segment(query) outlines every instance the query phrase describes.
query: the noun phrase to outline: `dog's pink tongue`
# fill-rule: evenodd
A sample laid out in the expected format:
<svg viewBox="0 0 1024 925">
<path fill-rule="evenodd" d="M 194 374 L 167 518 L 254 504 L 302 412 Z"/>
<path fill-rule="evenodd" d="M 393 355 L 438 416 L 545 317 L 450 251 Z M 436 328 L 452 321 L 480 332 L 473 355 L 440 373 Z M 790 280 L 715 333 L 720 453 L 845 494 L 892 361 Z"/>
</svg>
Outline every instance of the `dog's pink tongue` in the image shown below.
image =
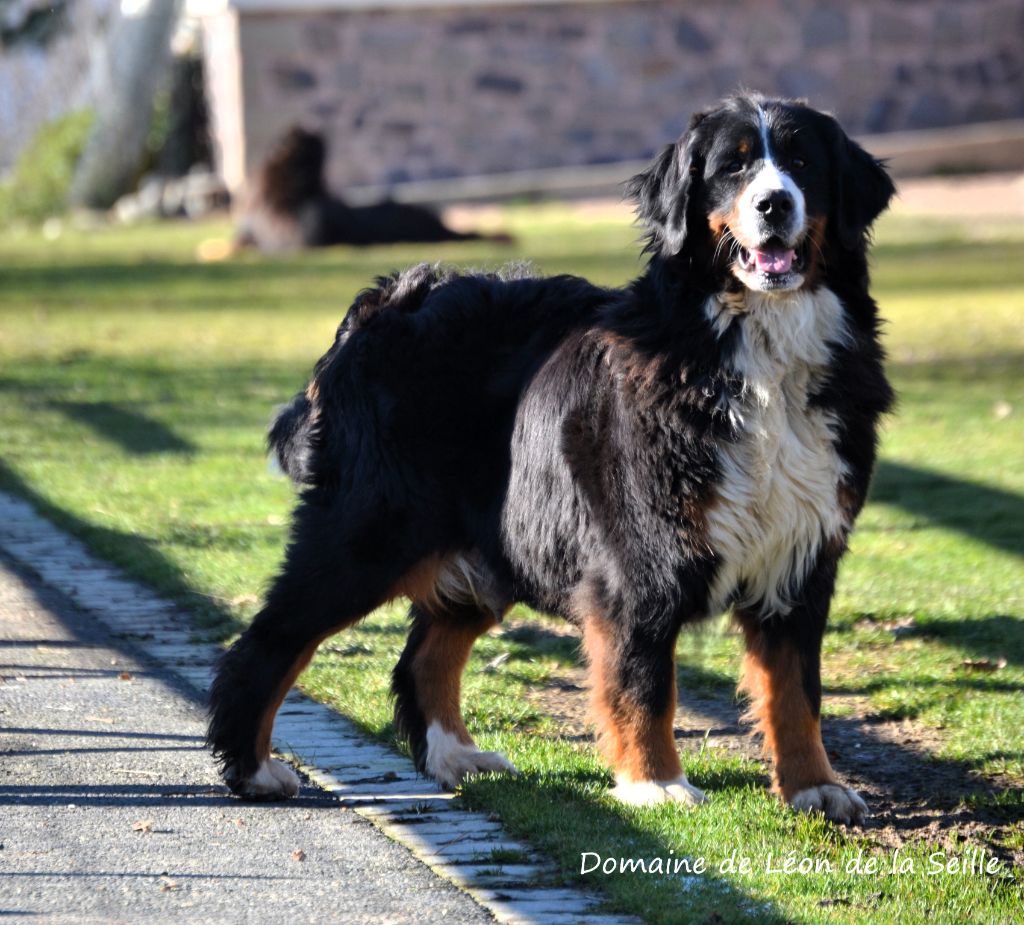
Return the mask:
<svg viewBox="0 0 1024 925">
<path fill-rule="evenodd" d="M 756 250 L 751 251 L 759 271 L 770 273 L 785 273 L 789 271 L 795 256 L 795 250 L 779 251 Z"/>
</svg>

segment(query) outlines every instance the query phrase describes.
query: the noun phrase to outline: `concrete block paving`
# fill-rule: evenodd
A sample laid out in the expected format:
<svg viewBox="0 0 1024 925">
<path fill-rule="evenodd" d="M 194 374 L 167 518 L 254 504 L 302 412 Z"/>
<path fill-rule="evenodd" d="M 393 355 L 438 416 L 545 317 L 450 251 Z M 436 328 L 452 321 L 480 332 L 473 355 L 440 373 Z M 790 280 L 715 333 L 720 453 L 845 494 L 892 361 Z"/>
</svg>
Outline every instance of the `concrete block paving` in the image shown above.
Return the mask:
<svg viewBox="0 0 1024 925">
<path fill-rule="evenodd" d="M 506 925 L 641 925 L 639 918 L 604 913 L 599 892 L 549 884 L 553 867 L 526 843 L 509 837 L 495 819 L 452 806 L 452 795 L 418 774 L 410 759 L 364 737 L 353 724 L 326 707 L 292 691 L 280 709 L 273 736 L 274 751 L 293 763 L 314 783 L 412 853 L 438 875 L 465 892 L 490 915 Z M 49 523 L 22 500 L 0 492 L 0 549 L 103 625 L 117 638 L 125 641 L 184 682 L 204 700 L 220 647 L 195 640 L 197 629 L 186 614 L 145 587 L 124 578 L 117 569 L 94 558 L 82 545 Z M 508 858 L 513 851 L 516 863 L 490 860 L 498 856 Z"/>
</svg>

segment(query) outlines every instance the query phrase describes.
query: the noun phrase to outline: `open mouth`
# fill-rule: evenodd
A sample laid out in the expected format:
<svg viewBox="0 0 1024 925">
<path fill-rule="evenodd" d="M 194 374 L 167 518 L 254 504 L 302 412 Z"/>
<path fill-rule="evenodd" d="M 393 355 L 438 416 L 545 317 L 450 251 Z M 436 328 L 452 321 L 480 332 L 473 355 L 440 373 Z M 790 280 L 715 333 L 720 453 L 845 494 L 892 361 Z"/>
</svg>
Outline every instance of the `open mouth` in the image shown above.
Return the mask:
<svg viewBox="0 0 1024 925">
<path fill-rule="evenodd" d="M 802 272 L 805 265 L 805 249 L 802 245 L 794 248 L 777 245 L 769 242 L 758 248 L 739 247 L 738 260 L 740 267 L 745 273 L 754 274 L 765 277 L 767 281 L 781 281 L 792 273 Z"/>
</svg>

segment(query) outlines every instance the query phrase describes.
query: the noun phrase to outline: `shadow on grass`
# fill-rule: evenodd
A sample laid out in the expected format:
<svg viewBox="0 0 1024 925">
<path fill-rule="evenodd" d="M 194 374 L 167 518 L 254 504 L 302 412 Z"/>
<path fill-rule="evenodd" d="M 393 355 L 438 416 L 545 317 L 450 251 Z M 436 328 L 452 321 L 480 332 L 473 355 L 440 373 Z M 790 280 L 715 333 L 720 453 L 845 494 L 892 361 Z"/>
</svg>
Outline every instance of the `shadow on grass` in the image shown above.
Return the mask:
<svg viewBox="0 0 1024 925">
<path fill-rule="evenodd" d="M 48 364 L 31 357 L 6 362 L 0 380 L 0 391 L 23 403 L 27 409 L 55 410 L 90 426 L 100 435 L 116 441 L 121 438 L 112 429 L 137 424 L 163 426 L 138 412 L 138 405 L 160 404 L 175 414 L 187 414 L 189 425 L 248 426 L 261 428 L 268 423 L 275 405 L 288 401 L 305 382 L 313 362 L 296 364 L 262 358 L 234 363 L 207 364 L 199 360 L 193 365 L 178 358 L 113 356 L 85 349 L 70 349 Z M 165 443 L 185 439 L 175 432 L 158 436 L 151 427 L 148 436 Z M 130 403 L 121 400 L 128 386 L 137 400 Z M 74 397 L 85 389 L 92 399 L 85 403 Z"/>
<path fill-rule="evenodd" d="M 75 780 L 57 784 L 18 781 L 0 787 L 0 805 L 62 807 L 70 803 L 91 808 L 190 808 L 193 812 L 217 811 L 239 805 L 222 787 L 191 783 L 169 785 L 157 778 L 146 784 L 83 784 Z M 188 767 L 188 760 L 206 762 L 203 737 L 157 728 L 78 729 L 77 724 L 56 723 L 51 726 L 31 724 L 5 730 L 29 738 L 43 747 L 10 751 L 11 757 L 23 760 L 58 753 L 72 762 L 113 754 L 125 764 L 159 751 L 166 757 L 181 754 L 181 767 Z M 590 800 L 578 805 L 580 817 L 572 838 L 547 839 L 548 830 L 531 825 L 526 833 L 531 847 L 558 852 L 566 880 L 571 875 L 573 854 L 585 844 L 579 840 L 580 831 L 599 833 L 608 852 L 618 856 L 669 855 L 664 843 Z M 716 920 L 709 913 L 723 907 L 731 911 L 728 920 L 743 923 L 780 923 L 786 920 L 761 899 L 754 900 L 739 887 L 725 884 L 712 873 L 686 885 L 707 898 L 704 919 Z M 56 615 L 82 646 L 92 643 L 133 651 L 124 641 L 109 636 L 50 588 L 35 588 L 39 610 Z M 660 878 L 655 888 L 660 897 L 659 908 L 644 904 L 629 911 L 651 912 L 651 921 L 665 921 L 665 911 L 673 911 L 684 895 L 679 883 L 671 878 Z M 303 787 L 301 797 L 281 805 L 292 811 L 296 809 L 337 811 L 337 798 L 310 787 Z M 70 528 L 68 517 L 56 517 L 53 508 L 32 497 L 42 512 Z M 156 674 L 185 696 L 196 695 L 160 670 Z M 544 814 L 543 800 L 521 804 L 532 814 Z M 606 787 L 608 776 L 596 772 L 584 780 Z M 724 786 L 742 786 L 742 779 L 725 777 L 719 782 Z M 12 489 L 10 472 L 0 473 L 0 486 Z M 496 867 L 513 861 L 497 857 L 481 862 Z M 605 887 L 603 878 L 584 878 L 585 885 Z M 87 540 L 96 539 L 89 527 L 77 524 Z M 277 812 L 275 805 L 260 808 L 263 815 Z M 648 896 L 646 878 L 638 878 L 644 896 Z M 568 799 L 559 807 L 561 812 L 573 803 Z M 84 735 L 86 743 L 79 745 L 73 740 Z M 549 787 L 541 793 L 546 798 L 551 792 Z M 22 483 L 21 493 L 31 496 Z M 571 787 L 561 787 L 571 797 Z M 519 786 L 513 779 L 507 786 Z M 26 568 L 15 565 L 24 575 Z"/>
<path fill-rule="evenodd" d="M 197 617 L 202 628 L 211 630 L 225 637 L 244 628 L 243 624 L 227 609 L 208 596 L 197 591 L 188 584 L 178 567 L 165 557 L 148 538 L 135 534 L 94 525 L 53 504 L 29 485 L 0 458 L 0 490 L 8 491 L 28 501 L 39 514 L 83 541 L 97 555 L 122 568 L 129 576 L 145 583 L 186 608 Z"/>
<path fill-rule="evenodd" d="M 66 296 L 80 301 L 82 291 L 128 290 L 156 288 L 157 294 L 165 294 L 187 283 L 190 292 L 207 286 L 236 288 L 247 283 L 275 278 L 285 281 L 304 278 L 314 273 L 367 273 L 366 262 L 361 261 L 357 252 L 346 255 L 338 251 L 329 260 L 320 255 L 300 255 L 295 258 L 227 261 L 218 263 L 203 263 L 174 259 L 151 259 L 134 262 L 102 260 L 64 263 L 54 262 L 4 267 L 5 288 L 10 292 L 46 291 L 48 300 L 59 301 Z M 225 303 L 212 299 L 207 306 L 212 310 L 219 310 Z M 386 260 L 387 254 L 377 254 L 380 258 Z"/>
<path fill-rule="evenodd" d="M 1007 491 L 920 468 L 891 461 L 882 461 L 877 468 L 871 494 L 872 501 L 893 505 L 937 525 L 969 535 L 989 545 L 1020 556 L 1024 556 L 1024 497 Z"/>
<path fill-rule="evenodd" d="M 510 654 L 515 657 L 527 654 L 532 657 L 546 656 L 557 657 L 563 662 L 573 665 L 582 664 L 580 639 L 575 636 L 557 632 L 537 624 L 511 626 L 503 629 L 497 638 L 511 643 Z"/>
<path fill-rule="evenodd" d="M 609 896 L 616 912 L 640 915 L 645 921 L 657 923 L 702 922 L 730 922 L 774 925 L 794 921 L 766 899 L 753 897 L 718 872 L 718 856 L 706 856 L 706 872 L 692 876 L 684 865 L 694 863 L 699 854 L 687 849 L 685 828 L 661 824 L 658 831 L 632 823 L 622 811 L 595 801 L 586 791 L 605 790 L 611 782 L 607 774 L 570 771 L 539 774 L 524 773 L 514 777 L 472 779 L 463 785 L 462 800 L 469 808 L 498 814 L 511 835 L 525 839 L 551 857 L 558 867 L 551 873 L 569 887 L 598 887 Z M 702 778 L 695 772 L 693 782 L 705 787 L 744 787 L 756 782 L 756 774 L 718 774 Z M 732 833 L 740 842 L 720 845 L 720 853 L 726 857 L 733 846 L 743 852 L 742 836 Z M 601 870 L 601 862 L 608 862 L 618 868 L 611 873 Z M 584 859 L 589 866 L 598 861 L 598 869 L 581 872 Z M 684 842 L 675 841 L 665 831 L 676 831 Z M 679 813 L 695 812 L 691 807 L 679 806 Z M 660 863 L 660 872 L 652 872 L 652 862 Z"/>
<path fill-rule="evenodd" d="M 420 247 L 409 245 L 366 248 L 337 247 L 283 257 L 252 257 L 207 264 L 179 258 L 154 258 L 135 261 L 98 258 L 94 261 L 52 261 L 4 266 L 4 290 L 21 300 L 40 292 L 48 304 L 80 304 L 83 290 L 111 297 L 146 292 L 144 305 L 164 308 L 186 302 L 190 310 L 216 312 L 229 305 L 234 309 L 267 305 L 266 287 L 282 286 L 273 292 L 279 305 L 281 291 L 288 292 L 294 301 L 334 299 L 330 289 L 331 279 L 338 279 L 336 302 L 340 320 L 359 288 L 371 284 L 374 277 L 427 261 L 474 267 L 500 266 L 523 257 L 509 249 L 485 244 L 456 244 L 434 243 Z M 573 256 L 607 265 L 608 254 L 597 251 Z M 316 292 L 302 292 L 295 284 L 312 282 Z M 205 292 L 209 298 L 196 298 Z M 7 300 L 0 295 L 0 306 Z"/>
<path fill-rule="evenodd" d="M 966 759 L 937 756 L 931 749 L 931 734 L 922 728 L 917 736 L 908 736 L 906 728 L 895 725 L 890 721 L 911 716 L 891 717 L 825 716 L 822 721 L 822 738 L 832 764 L 841 779 L 860 791 L 873 813 L 864 826 L 869 832 L 881 830 L 902 839 L 922 839 L 939 844 L 944 836 L 969 826 L 977 837 L 990 842 L 989 848 L 1012 865 L 1015 861 L 1011 853 L 977 826 L 994 827 L 1016 824 L 1024 819 L 1024 802 L 1019 788 L 986 780 L 977 773 L 990 763 L 1020 758 L 997 747 Z M 700 749 L 707 747 L 722 755 L 761 758 L 759 738 L 741 717 L 745 707 L 726 698 L 695 693 L 681 684 L 675 737 L 680 746 L 689 774 L 697 785 L 713 789 L 769 784 L 767 763 L 761 776 L 746 768 L 728 769 L 727 779 L 700 778 Z M 860 688 L 843 688 L 841 693 L 862 692 Z"/>
<path fill-rule="evenodd" d="M 936 640 L 967 649 L 981 659 L 1006 659 L 1008 663 L 1024 667 L 1024 619 L 1006 614 L 995 614 L 982 618 L 960 621 L 917 619 L 907 635 Z M 1001 689 L 993 685 L 995 681 L 982 676 L 977 686 L 988 690 Z M 1022 686 L 1016 684 L 1015 689 L 1024 690 Z"/>
<path fill-rule="evenodd" d="M 102 438 L 117 445 L 127 452 L 136 455 L 161 454 L 165 453 L 191 455 L 197 450 L 193 444 L 176 433 L 166 425 L 136 410 L 122 404 L 103 401 L 86 402 L 50 401 L 47 406 L 72 420 L 86 425 Z"/>
<path fill-rule="evenodd" d="M 860 683 L 853 683 L 830 685 L 824 691 L 829 694 L 837 694 L 863 696 L 887 691 L 896 688 L 912 687 L 916 689 L 926 689 L 968 692 L 973 691 L 996 693 L 1024 693 L 1024 684 L 1013 682 L 1005 682 L 986 675 L 931 678 L 916 678 L 909 680 L 904 676 L 894 676 L 890 679 L 874 679 Z M 914 718 L 921 710 L 902 705 L 898 710 L 884 715 L 903 718 Z"/>
<path fill-rule="evenodd" d="M 64 290 L 77 294 L 84 288 L 144 288 L 155 283 L 196 286 L 243 284 L 275 277 L 284 279 L 336 273 L 356 275 L 359 286 L 369 282 L 374 274 L 402 268 L 420 261 L 494 265 L 524 258 L 543 265 L 546 260 L 572 257 L 573 265 L 608 265 L 610 258 L 636 273 L 642 272 L 639 244 L 626 237 L 619 253 L 603 248 L 587 252 L 575 248 L 563 254 L 563 232 L 543 236 L 548 239 L 513 248 L 488 242 L 411 244 L 362 248 L 339 246 L 283 257 L 244 255 L 224 262 L 200 263 L 185 256 L 146 255 L 136 260 L 99 254 L 93 259 L 12 264 L 3 269 L 8 291 L 39 289 L 60 298 Z M 873 255 L 876 273 L 886 289 L 927 287 L 949 289 L 951 284 L 977 287 L 998 287 L 1020 278 L 1017 259 L 1019 248 L 1016 242 L 965 240 L 955 232 L 943 240 L 882 241 L 874 244 Z M 898 273 L 909 265 L 911 270 L 920 267 L 920 273 Z M 939 253 L 946 259 L 938 263 L 930 258 Z"/>
<path fill-rule="evenodd" d="M 963 758 L 940 757 L 933 750 L 940 738 L 922 727 L 914 737 L 892 721 L 915 718 L 921 710 L 942 698 L 954 698 L 976 692 L 1024 695 L 1024 685 L 989 675 L 963 673 L 951 678 L 912 680 L 899 676 L 866 678 L 863 682 L 826 686 L 825 695 L 860 696 L 910 686 L 922 690 L 923 703 L 902 703 L 891 711 L 872 710 L 871 716 L 826 716 L 822 721 L 822 738 L 835 770 L 866 797 L 873 814 L 867 826 L 872 829 L 892 828 L 902 836 L 935 840 L 939 834 L 966 825 L 1000 826 L 1024 820 L 1024 802 L 1007 798 L 1024 792 L 1013 785 L 987 780 L 978 774 L 994 762 L 1019 760 L 1019 755 L 995 748 Z M 737 679 L 727 674 L 683 664 L 678 667 L 679 707 L 675 736 L 684 754 L 697 755 L 704 746 L 760 758 L 760 745 L 749 722 L 743 719 L 746 703 L 737 702 L 731 692 Z M 1024 626 L 1018 620 L 997 616 L 988 621 L 979 620 L 980 630 L 973 634 L 971 623 L 925 623 L 921 632 L 944 637 L 957 645 L 978 646 L 978 654 L 989 658 L 994 652 L 987 646 L 1006 635 L 1019 643 Z"/>
</svg>

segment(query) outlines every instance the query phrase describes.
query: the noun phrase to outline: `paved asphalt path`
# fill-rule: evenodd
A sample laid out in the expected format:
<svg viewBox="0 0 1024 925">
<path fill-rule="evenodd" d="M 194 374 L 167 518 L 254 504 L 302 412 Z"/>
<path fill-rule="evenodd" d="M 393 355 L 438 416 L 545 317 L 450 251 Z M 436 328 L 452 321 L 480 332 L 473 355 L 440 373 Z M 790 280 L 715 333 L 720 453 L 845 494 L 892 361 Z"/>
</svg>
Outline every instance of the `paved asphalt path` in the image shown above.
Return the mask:
<svg viewBox="0 0 1024 925">
<path fill-rule="evenodd" d="M 57 923 L 127 922 L 322 923 L 494 923 L 490 914 L 360 817 L 309 784 L 296 799 L 282 804 L 245 804 L 228 797 L 203 746 L 203 712 L 187 688 L 131 651 L 60 594 L 44 586 L 0 554 L 0 920 Z"/>
</svg>

